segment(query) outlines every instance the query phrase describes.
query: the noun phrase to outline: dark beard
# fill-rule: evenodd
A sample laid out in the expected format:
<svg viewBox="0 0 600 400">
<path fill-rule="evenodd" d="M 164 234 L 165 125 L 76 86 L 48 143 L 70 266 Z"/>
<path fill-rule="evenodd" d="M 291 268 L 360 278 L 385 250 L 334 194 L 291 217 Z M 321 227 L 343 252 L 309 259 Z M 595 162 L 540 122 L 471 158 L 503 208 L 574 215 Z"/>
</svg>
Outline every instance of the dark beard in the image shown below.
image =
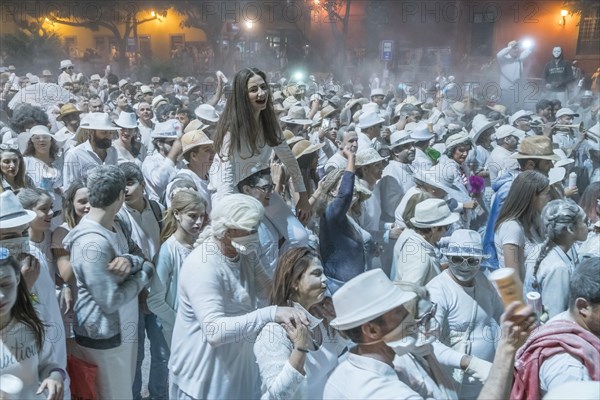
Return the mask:
<svg viewBox="0 0 600 400">
<path fill-rule="evenodd" d="M 110 148 L 112 144 L 112 140 L 110 139 L 100 139 L 94 138 L 94 143 L 97 148 L 102 149 L 106 149 Z"/>
</svg>

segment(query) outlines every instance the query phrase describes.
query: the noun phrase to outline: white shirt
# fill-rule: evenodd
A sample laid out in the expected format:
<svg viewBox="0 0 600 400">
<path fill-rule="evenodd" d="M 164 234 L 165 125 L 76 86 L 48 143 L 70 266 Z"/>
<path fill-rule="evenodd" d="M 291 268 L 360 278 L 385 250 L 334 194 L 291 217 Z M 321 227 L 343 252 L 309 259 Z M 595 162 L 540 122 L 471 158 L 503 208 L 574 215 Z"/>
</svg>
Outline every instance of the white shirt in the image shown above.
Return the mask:
<svg viewBox="0 0 600 400">
<path fill-rule="evenodd" d="M 225 257 L 212 240 L 208 240 L 193 250 L 184 262 L 180 272 L 178 289 L 179 303 L 174 329 L 169 363 L 170 381 L 192 398 L 215 399 L 225 399 L 258 398 L 260 394 L 258 368 L 253 351 L 253 346 L 256 336 L 265 324 L 275 320 L 276 307 L 272 306 L 258 309 L 258 304 L 265 290 L 271 283 L 256 257 L 239 257 L 232 259 Z"/>
<path fill-rule="evenodd" d="M 388 175 L 394 177 L 401 187 L 402 189 L 402 193 L 405 194 L 409 191 L 408 190 L 415 186 L 414 179 L 414 167 L 409 164 L 405 164 L 394 160 L 390 160 L 388 165 L 384 168 L 383 173 L 383 177 Z"/>
<path fill-rule="evenodd" d="M 201 197 L 203 197 L 207 204 L 206 211 L 208 215 L 212 209 L 211 192 L 208 188 L 209 181 L 201 178 L 194 172 L 186 167 L 184 167 L 178 170 L 172 181 L 167 185 L 165 202 L 167 207 L 170 207 L 171 203 L 172 184 L 179 178 L 186 178 L 191 180 L 196 184 L 197 190 Z"/>
<path fill-rule="evenodd" d="M 495 288 L 482 272 L 478 272 L 475 278 L 474 287 L 464 287 L 455 282 L 449 271 L 445 270 L 429 282 L 427 286 L 431 301 L 437 304 L 436 320 L 440 323 L 439 340 L 433 343 L 434 353 L 440 364 L 458 369 L 466 348 L 468 354 L 490 362 L 494 360 L 496 345 L 495 337 L 499 331 L 499 321 L 504 308 L 503 304 Z M 482 387 L 481 383 L 465 375 L 459 393 L 459 398 L 476 398 Z M 473 317 L 474 324 L 468 338 L 464 336 Z M 477 305 L 473 316 L 473 302 Z"/>
<path fill-rule="evenodd" d="M 348 160 L 341 154 L 337 151 L 333 156 L 329 158 L 329 159 L 325 165 L 325 172 L 326 174 L 332 171 L 332 170 L 341 168 L 344 169 L 347 167 Z"/>
<path fill-rule="evenodd" d="M 414 167 L 416 172 L 421 171 L 425 171 L 431 169 L 433 165 L 432 160 L 428 157 L 426 153 L 420 149 L 415 147 L 415 159 L 412 164 Z"/>
<path fill-rule="evenodd" d="M 325 385 L 323 399 L 380 399 L 419 400 L 423 398 L 401 381 L 393 368 L 387 364 L 369 357 L 361 356 L 349 351 L 346 359 L 339 364 L 331 374 Z"/>
<path fill-rule="evenodd" d="M 106 157 L 103 161 L 93 150 L 89 140 L 71 149 L 66 153 L 63 170 L 63 180 L 66 185 L 81 177 L 86 177 L 89 170 L 101 165 L 117 165 L 118 155 L 116 149 L 112 146 L 106 149 Z"/>
<path fill-rule="evenodd" d="M 519 165 L 517 160 L 509 157 L 514 153 L 501 146 L 496 146 L 491 152 L 487 161 L 487 165 L 490 177 L 490 181 L 493 183 L 502 173 L 503 169 L 514 170 L 519 170 Z"/>
<path fill-rule="evenodd" d="M 160 246 L 160 226 L 151 207 L 150 202 L 146 199 L 144 208 L 141 213 L 124 203 L 122 209 L 128 218 L 132 229 L 132 239 L 141 249 L 144 255 L 148 260 L 152 260 L 159 250 Z"/>
<path fill-rule="evenodd" d="M 577 257 L 572 248 L 567 255 L 559 246 L 555 245 L 541 262 L 538 269 L 536 276 L 539 288 L 535 289 L 533 286 L 534 281 L 533 272 L 533 268 L 527 268 L 524 284 L 524 292 L 535 291 L 541 294 L 542 303 L 550 318 L 568 309 L 569 285 L 570 278 L 575 268 L 575 261 Z"/>
<path fill-rule="evenodd" d="M 349 342 L 332 329 L 328 330 L 324 327 L 321 320 L 311 315 L 300 304 L 294 303 L 295 308 L 305 313 L 309 321 L 309 329 L 313 332 L 319 331 L 323 340 L 318 349 L 310 351 L 306 356 L 306 360 L 304 365 L 305 375 L 300 374 L 288 361 L 294 347 L 285 330 L 279 323 L 269 323 L 263 328 L 254 345 L 254 350 L 259 368 L 262 382 L 261 389 L 262 399 L 278 398 L 283 399 L 321 399 L 323 395 L 323 390 L 329 374 L 338 365 L 338 358 Z"/>
<path fill-rule="evenodd" d="M 145 159 L 142 165 L 142 170 L 146 184 L 146 193 L 149 199 L 160 201 L 160 200 L 166 189 L 168 184 L 177 173 L 177 169 L 172 160 L 157 152 L 155 153 L 145 158 Z"/>
<path fill-rule="evenodd" d="M 517 58 L 514 58 L 509 54 L 512 49 L 511 47 L 507 47 L 497 52 L 497 59 L 500 66 L 501 73 L 500 76 L 500 88 L 507 89 L 512 87 L 514 83 L 520 79 L 523 72 L 523 61 L 532 53 L 532 49 L 526 49 L 521 52 Z"/>
</svg>

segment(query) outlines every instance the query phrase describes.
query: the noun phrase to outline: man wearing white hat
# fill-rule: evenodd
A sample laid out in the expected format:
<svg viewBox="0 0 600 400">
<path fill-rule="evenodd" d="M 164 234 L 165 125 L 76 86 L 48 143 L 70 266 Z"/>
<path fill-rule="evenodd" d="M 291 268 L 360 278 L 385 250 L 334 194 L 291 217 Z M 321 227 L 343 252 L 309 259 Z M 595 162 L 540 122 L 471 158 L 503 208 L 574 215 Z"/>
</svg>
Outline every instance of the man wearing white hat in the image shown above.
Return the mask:
<svg viewBox="0 0 600 400">
<path fill-rule="evenodd" d="M 411 132 L 404 130 L 393 132 L 390 139 L 391 143 L 390 148 L 391 158 L 388 164 L 383 171 L 383 176 L 391 176 L 396 179 L 402 190 L 403 196 L 411 188 L 415 185 L 414 180 L 414 175 L 415 171 L 412 163 L 415 158 L 415 149 L 414 144 L 416 140 L 411 137 Z"/>
<path fill-rule="evenodd" d="M 407 377 L 412 371 L 396 370 L 395 360 L 421 348 L 417 332 L 421 326 L 430 321 L 430 315 L 426 315 L 423 319 L 416 320 L 417 298 L 416 294 L 393 284 L 381 269 L 375 269 L 359 275 L 349 281 L 333 295 L 333 302 L 336 312 L 336 318 L 329 324 L 334 328 L 341 331 L 357 345 L 347 353 L 347 358 L 336 367 L 325 384 L 323 399 L 391 399 L 456 398 L 451 387 L 438 387 L 436 381 L 439 373 L 444 373 L 430 354 L 424 356 L 409 354 L 415 360 L 416 368 L 420 367 L 420 381 L 404 382 L 400 380 L 399 376 Z M 430 388 L 436 393 L 431 398 Z"/>
<path fill-rule="evenodd" d="M 414 147 L 415 145 L 415 158 L 413 162 L 416 171 L 422 171 L 429 170 L 433 165 L 433 161 L 425 151 L 426 151 L 430 144 L 431 140 L 435 136 L 429 131 L 428 124 L 421 122 L 411 126 L 407 125 L 405 129 L 411 131 L 411 138 L 415 140 Z"/>
<path fill-rule="evenodd" d="M 74 72 L 73 74 L 74 66 L 72 61 L 67 59 L 60 62 L 60 70 L 62 71 L 58 78 L 58 84 L 62 87 L 67 82 L 74 83 Z"/>
<path fill-rule="evenodd" d="M 81 177 L 85 177 L 89 169 L 102 165 L 117 165 L 118 155 L 117 151 L 112 145 L 112 139 L 118 128 L 113 125 L 108 114 L 104 113 L 89 113 L 80 124 L 80 129 L 86 129 L 88 134 L 88 140 L 81 144 L 71 149 L 66 153 L 63 171 L 64 182 L 68 184 Z"/>
<path fill-rule="evenodd" d="M 159 201 L 164 194 L 168 184 L 183 165 L 177 161 L 182 149 L 182 144 L 180 139 L 182 132 L 182 127 L 178 120 L 168 120 L 168 121 L 157 123 L 151 135 L 154 153 L 146 158 L 142 165 L 142 169 L 146 183 L 147 192 L 149 199 Z"/>
<path fill-rule="evenodd" d="M 214 158 L 215 153 L 213 147 L 213 141 L 206 135 L 202 129 L 188 131 L 181 137 L 182 151 L 180 158 L 186 159 L 187 164 L 178 171 L 173 179 L 166 188 L 166 199 L 171 199 L 171 188 L 172 184 L 179 179 L 186 178 L 191 180 L 196 184 L 197 190 L 207 203 L 206 212 L 210 214 L 211 208 L 211 193 L 208 188 L 208 174 Z"/>
<path fill-rule="evenodd" d="M 47 70 L 43 70 L 42 75 L 41 82 L 44 83 L 52 83 L 52 73 L 51 71 L 46 69 Z"/>
<path fill-rule="evenodd" d="M 497 144 L 490 154 L 488 159 L 487 166 L 491 183 L 493 184 L 496 180 L 503 172 L 504 170 L 515 171 L 519 169 L 519 166 L 517 160 L 510 157 L 516 150 L 520 139 L 523 135 L 518 129 L 510 125 L 503 125 L 497 129 L 495 135 Z"/>
<path fill-rule="evenodd" d="M 574 154 L 585 139 L 584 135 L 579 135 L 579 131 L 575 129 L 563 127 L 569 125 L 574 125 L 575 118 L 581 115 L 568 108 L 560 108 L 556 114 L 556 125 L 559 125 L 552 131 L 552 137 L 553 145 L 563 150 L 570 157 Z M 578 138 L 574 137 L 577 135 L 581 137 Z"/>
<path fill-rule="evenodd" d="M 391 114 L 391 110 L 384 105 L 385 99 L 385 91 L 381 88 L 372 89 L 370 96 L 371 102 L 377 105 L 377 114 L 379 117 L 384 119 L 384 124 L 389 125 Z"/>
<path fill-rule="evenodd" d="M 61 312 L 56 296 L 54 278 L 51 271 L 34 256 L 36 249 L 31 249 L 28 231 L 29 225 L 37 217 L 34 211 L 24 209 L 16 195 L 11 191 L 4 191 L 0 196 L 0 247 L 8 249 L 11 255 L 20 261 L 22 278 L 24 279 L 30 293 L 35 294 L 39 300 L 34 306 L 35 310 L 47 327 L 46 337 L 52 337 L 56 340 L 46 340 L 44 346 L 49 345 L 50 362 L 59 366 L 64 382 L 65 398 L 70 398 L 69 381 L 66 372 L 67 361 L 66 338 Z M 23 354 L 23 360 L 19 359 L 21 363 L 31 356 Z"/>
<path fill-rule="evenodd" d="M 449 268 L 431 280 L 427 285 L 431 301 L 437 304 L 436 318 L 443 328 L 437 333 L 439 341 L 433 344 L 435 355 L 441 364 L 455 369 L 453 374 L 460 399 L 476 399 L 487 377 L 496 351 L 496 342 L 487 336 L 488 331 L 497 331 L 504 306 L 496 290 L 486 276 L 480 270 L 480 263 L 486 256 L 483 251 L 481 236 L 473 230 L 457 229 L 450 237 L 449 246 L 441 251 L 448 258 Z"/>
<path fill-rule="evenodd" d="M 512 114 L 509 118 L 509 123 L 513 126 L 522 131 L 527 136 L 534 136 L 535 132 L 531 128 L 532 116 L 532 112 L 524 110 L 520 110 Z"/>
<path fill-rule="evenodd" d="M 395 244 L 391 275 L 394 279 L 415 284 L 421 286 L 425 285 L 441 272 L 441 264 L 435 250 L 436 245 L 451 225 L 459 220 L 459 215 L 451 211 L 446 202 L 442 199 L 431 198 L 416 204 L 414 217 L 409 222 L 413 229 L 405 229 L 400 236 Z"/>
<path fill-rule="evenodd" d="M 365 111 L 359 118 L 357 126 L 361 130 L 358 132 L 358 150 L 372 147 L 373 143 L 380 135 L 383 124 L 385 120 L 378 115 L 376 111 Z"/>
</svg>

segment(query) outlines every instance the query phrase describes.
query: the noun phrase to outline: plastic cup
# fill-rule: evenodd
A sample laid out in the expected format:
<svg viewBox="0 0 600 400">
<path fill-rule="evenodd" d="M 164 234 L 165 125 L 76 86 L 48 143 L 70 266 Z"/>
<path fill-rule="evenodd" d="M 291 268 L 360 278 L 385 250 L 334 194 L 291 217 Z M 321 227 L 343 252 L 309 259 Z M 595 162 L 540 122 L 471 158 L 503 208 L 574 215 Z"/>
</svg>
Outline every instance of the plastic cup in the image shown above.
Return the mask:
<svg viewBox="0 0 600 400">
<path fill-rule="evenodd" d="M 11 374 L 0 375 L 0 392 L 6 396 L 8 396 L 3 398 L 14 399 L 18 399 L 23 387 L 23 383 L 21 379 Z"/>
<path fill-rule="evenodd" d="M 501 268 L 491 273 L 489 277 L 490 280 L 495 283 L 505 307 L 516 301 L 520 302 L 522 306 L 518 309 L 524 308 L 525 304 L 523 300 L 523 287 L 515 269 L 509 268 Z"/>
</svg>

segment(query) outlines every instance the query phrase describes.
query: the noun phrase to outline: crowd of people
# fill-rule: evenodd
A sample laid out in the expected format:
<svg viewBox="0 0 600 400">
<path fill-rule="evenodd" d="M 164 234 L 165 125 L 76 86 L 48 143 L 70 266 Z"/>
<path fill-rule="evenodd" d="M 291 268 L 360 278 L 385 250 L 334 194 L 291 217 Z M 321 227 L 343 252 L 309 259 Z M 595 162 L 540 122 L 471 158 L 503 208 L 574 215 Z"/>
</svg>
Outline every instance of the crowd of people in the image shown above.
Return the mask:
<svg viewBox="0 0 600 400">
<path fill-rule="evenodd" d="M 311 75 L 308 82 L 273 78 L 253 67 L 242 68 L 229 78 L 219 71 L 207 86 L 190 77 L 154 78 L 148 84 L 117 77 L 108 70 L 82 79 L 71 60 L 62 61 L 56 83 L 72 100 L 18 99 L 37 85 L 54 83 L 51 70 L 44 71 L 44 83 L 35 75 L 2 74 L 2 142 L 0 146 L 0 398 L 64 398 L 141 399 L 145 381 L 151 399 L 485 399 L 598 398 L 600 391 L 600 136 L 598 92 L 582 91 L 575 106 L 560 103 L 550 91 L 530 111 L 476 94 L 451 99 L 448 86 L 439 85 L 416 96 L 399 89 L 334 83 L 322 88 Z M 508 297 L 501 287 L 497 272 L 507 272 L 516 288 Z M 142 376 L 146 341 L 150 346 L 149 378 Z"/>
</svg>

